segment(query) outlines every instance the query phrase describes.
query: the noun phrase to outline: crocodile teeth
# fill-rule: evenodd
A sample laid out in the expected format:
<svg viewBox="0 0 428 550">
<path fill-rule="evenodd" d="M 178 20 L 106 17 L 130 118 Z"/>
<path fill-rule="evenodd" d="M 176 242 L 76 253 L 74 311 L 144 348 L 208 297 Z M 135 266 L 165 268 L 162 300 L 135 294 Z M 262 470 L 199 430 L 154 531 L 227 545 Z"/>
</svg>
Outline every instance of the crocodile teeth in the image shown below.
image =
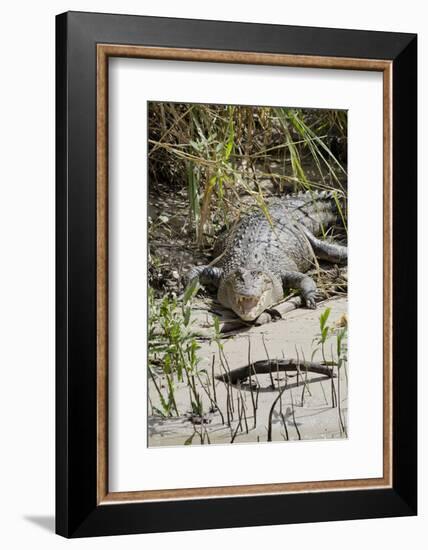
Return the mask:
<svg viewBox="0 0 428 550">
<path fill-rule="evenodd" d="M 238 304 L 247 307 L 251 308 L 256 306 L 258 303 L 260 298 L 255 296 L 241 296 L 243 295 L 239 296 L 237 300 Z"/>
</svg>

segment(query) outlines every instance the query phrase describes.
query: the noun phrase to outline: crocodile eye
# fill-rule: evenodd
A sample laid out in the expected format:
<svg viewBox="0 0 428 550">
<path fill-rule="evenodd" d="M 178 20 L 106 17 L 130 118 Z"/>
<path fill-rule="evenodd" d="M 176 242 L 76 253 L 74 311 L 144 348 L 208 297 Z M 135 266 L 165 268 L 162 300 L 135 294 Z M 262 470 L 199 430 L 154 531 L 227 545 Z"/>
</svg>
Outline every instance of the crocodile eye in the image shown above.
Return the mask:
<svg viewBox="0 0 428 550">
<path fill-rule="evenodd" d="M 244 277 L 242 271 L 239 270 L 235 272 L 235 279 L 240 282 L 242 282 L 244 281 Z"/>
</svg>

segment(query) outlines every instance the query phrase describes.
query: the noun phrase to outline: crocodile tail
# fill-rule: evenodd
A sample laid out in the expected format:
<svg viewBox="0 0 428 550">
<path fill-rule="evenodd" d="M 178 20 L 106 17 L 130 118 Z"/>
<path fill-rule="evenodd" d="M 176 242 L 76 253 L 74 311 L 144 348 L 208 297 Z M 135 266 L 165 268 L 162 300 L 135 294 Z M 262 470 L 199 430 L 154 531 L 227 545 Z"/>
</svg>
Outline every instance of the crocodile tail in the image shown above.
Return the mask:
<svg viewBox="0 0 428 550">
<path fill-rule="evenodd" d="M 343 201 L 345 200 L 345 193 L 341 190 L 337 189 L 333 189 L 323 190 L 316 189 L 314 190 L 301 191 L 294 193 L 288 194 L 286 198 L 309 199 L 316 201 L 334 201 L 338 200 Z"/>
<path fill-rule="evenodd" d="M 296 193 L 287 194 L 286 198 L 291 202 L 296 201 L 305 201 L 306 204 L 308 201 L 317 202 L 325 202 L 330 203 L 332 208 L 336 207 L 345 208 L 346 202 L 346 198 L 345 194 L 342 190 L 336 189 L 320 190 L 316 189 L 314 190 L 300 191 Z"/>
<path fill-rule="evenodd" d="M 299 212 L 298 217 L 303 223 L 306 216 L 312 220 L 316 220 L 321 224 L 325 225 L 335 224 L 346 225 L 346 217 L 347 207 L 345 194 L 340 190 L 330 189 L 328 190 L 310 190 L 289 194 L 286 199 L 288 207 Z"/>
</svg>

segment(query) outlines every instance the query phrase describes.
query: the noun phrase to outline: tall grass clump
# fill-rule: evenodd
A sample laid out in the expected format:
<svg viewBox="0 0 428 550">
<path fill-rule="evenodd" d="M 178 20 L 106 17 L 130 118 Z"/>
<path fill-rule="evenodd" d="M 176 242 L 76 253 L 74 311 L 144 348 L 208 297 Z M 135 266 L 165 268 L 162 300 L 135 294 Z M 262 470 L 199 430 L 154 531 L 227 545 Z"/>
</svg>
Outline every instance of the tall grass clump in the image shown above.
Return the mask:
<svg viewBox="0 0 428 550">
<path fill-rule="evenodd" d="M 189 208 L 189 217 L 195 244 L 203 248 L 220 226 L 229 224 L 239 211 L 252 205 L 262 209 L 269 216 L 265 203 L 267 180 L 273 185 L 273 193 L 278 194 L 288 191 L 333 189 L 346 194 L 347 112 L 343 111 L 285 108 L 167 103 L 150 102 L 149 107 L 149 172 L 151 184 L 161 184 L 172 192 L 186 188 Z"/>
</svg>

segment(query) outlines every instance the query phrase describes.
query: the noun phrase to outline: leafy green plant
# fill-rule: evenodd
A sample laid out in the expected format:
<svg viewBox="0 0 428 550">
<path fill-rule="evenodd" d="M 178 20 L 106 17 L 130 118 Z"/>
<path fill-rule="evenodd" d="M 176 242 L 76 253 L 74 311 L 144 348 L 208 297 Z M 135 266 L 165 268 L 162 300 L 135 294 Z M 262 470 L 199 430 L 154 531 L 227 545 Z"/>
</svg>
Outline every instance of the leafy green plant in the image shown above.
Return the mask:
<svg viewBox="0 0 428 550">
<path fill-rule="evenodd" d="M 189 390 L 192 412 L 200 416 L 203 414 L 203 404 L 197 388 L 196 381 L 199 359 L 197 353 L 199 345 L 192 331 L 191 309 L 190 302 L 198 288 L 198 283 L 194 282 L 187 290 L 181 303 L 175 297 L 165 296 L 160 302 L 155 299 L 153 290 L 149 288 L 149 323 L 148 338 L 149 342 L 148 365 L 148 371 L 159 397 L 161 409 L 154 407 L 155 411 L 163 416 L 178 416 L 180 412 L 177 406 L 175 395 L 177 383 L 185 382 Z"/>
<path fill-rule="evenodd" d="M 328 321 L 331 312 L 331 308 L 327 308 L 320 314 L 319 321 L 320 333 L 314 338 L 313 342 L 316 346 L 312 353 L 312 360 L 317 352 L 321 351 L 322 358 L 325 365 L 337 366 L 338 373 L 342 366 L 346 366 L 347 360 L 347 324 L 346 320 L 337 326 L 329 326 Z M 331 357 L 329 362 L 326 357 L 326 345 L 330 338 L 335 338 L 336 346 L 336 358 Z M 339 406 L 340 412 L 340 402 L 335 389 L 333 377 L 331 379 L 332 401 L 332 407 Z M 345 428 L 339 411 L 340 421 L 345 432 Z"/>
<path fill-rule="evenodd" d="M 328 324 L 329 317 L 331 312 L 331 308 L 327 308 L 319 315 L 319 325 L 320 331 L 313 341 L 317 346 L 312 353 L 312 361 L 315 355 L 320 349 L 324 363 L 328 364 L 329 363 L 326 358 L 326 344 L 330 337 L 334 337 L 336 341 L 336 349 L 337 359 L 339 367 L 347 360 L 347 326 L 346 321 L 339 323 L 342 326 L 332 326 Z"/>
</svg>

